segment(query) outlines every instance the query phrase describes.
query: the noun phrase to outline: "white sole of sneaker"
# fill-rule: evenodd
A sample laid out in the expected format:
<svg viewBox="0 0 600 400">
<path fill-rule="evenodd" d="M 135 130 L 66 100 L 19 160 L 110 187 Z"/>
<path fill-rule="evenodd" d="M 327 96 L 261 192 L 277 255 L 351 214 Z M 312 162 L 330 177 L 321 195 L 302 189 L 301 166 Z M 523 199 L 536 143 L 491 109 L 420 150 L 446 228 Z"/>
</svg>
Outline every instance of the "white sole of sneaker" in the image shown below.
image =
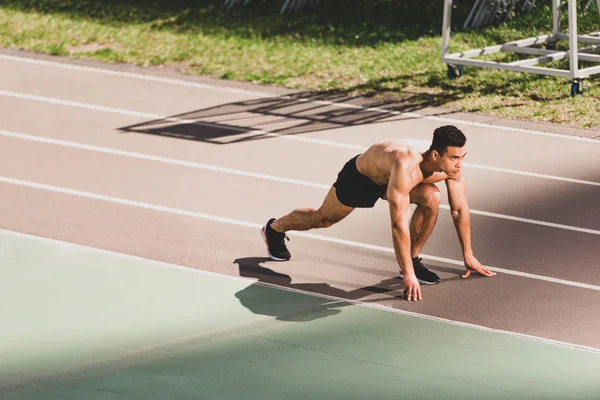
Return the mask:
<svg viewBox="0 0 600 400">
<path fill-rule="evenodd" d="M 266 237 L 266 225 L 261 228 L 261 235 L 267 247 L 267 252 L 270 258 L 275 261 L 287 261 L 287 259 L 284 259 L 273 256 L 269 251 L 268 247 L 268 243 Z"/>
</svg>

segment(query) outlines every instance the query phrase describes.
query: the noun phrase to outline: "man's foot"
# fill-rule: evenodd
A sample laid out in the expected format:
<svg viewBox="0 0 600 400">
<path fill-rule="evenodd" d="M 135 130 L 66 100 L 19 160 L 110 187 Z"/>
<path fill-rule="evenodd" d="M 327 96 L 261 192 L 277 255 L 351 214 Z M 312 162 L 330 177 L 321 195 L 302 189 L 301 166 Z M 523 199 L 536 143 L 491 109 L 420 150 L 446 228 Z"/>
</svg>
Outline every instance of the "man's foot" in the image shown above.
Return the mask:
<svg viewBox="0 0 600 400">
<path fill-rule="evenodd" d="M 414 271 L 418 281 L 423 284 L 433 285 L 439 283 L 441 280 L 438 275 L 431 271 L 426 268 L 421 261 L 423 259 L 416 257 L 412 259 Z M 402 272 L 400 272 L 400 278 L 403 278 L 404 276 Z"/>
<path fill-rule="evenodd" d="M 267 223 L 261 230 L 262 237 L 267 245 L 267 251 L 270 258 L 276 261 L 285 261 L 290 259 L 291 255 L 285 244 L 285 239 L 289 240 L 289 238 L 283 233 L 276 232 L 271 226 L 275 218 L 271 218 Z"/>
</svg>

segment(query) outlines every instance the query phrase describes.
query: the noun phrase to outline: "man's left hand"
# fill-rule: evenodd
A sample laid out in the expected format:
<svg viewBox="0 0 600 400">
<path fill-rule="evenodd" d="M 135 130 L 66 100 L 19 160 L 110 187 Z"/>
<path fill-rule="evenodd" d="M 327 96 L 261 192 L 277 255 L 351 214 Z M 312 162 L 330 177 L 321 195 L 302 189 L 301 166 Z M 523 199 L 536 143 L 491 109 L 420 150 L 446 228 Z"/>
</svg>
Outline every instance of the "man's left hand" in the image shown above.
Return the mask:
<svg viewBox="0 0 600 400">
<path fill-rule="evenodd" d="M 466 278 L 470 276 L 471 272 L 475 272 L 480 274 L 484 276 L 490 277 L 496 275 L 496 273 L 483 266 L 474 256 L 470 256 L 465 258 L 465 266 L 467 270 L 466 273 L 461 276 L 462 278 Z"/>
</svg>

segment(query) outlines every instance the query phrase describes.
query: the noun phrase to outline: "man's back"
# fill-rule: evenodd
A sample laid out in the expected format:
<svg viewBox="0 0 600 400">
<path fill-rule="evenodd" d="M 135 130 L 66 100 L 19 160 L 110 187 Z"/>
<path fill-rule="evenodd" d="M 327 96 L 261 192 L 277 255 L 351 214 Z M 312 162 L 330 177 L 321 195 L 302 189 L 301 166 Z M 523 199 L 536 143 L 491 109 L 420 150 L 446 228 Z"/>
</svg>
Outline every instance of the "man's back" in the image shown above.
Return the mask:
<svg viewBox="0 0 600 400">
<path fill-rule="evenodd" d="M 385 185 L 389 183 L 389 179 L 393 168 L 402 168 L 403 174 L 416 184 L 424 178 L 420 172 L 419 165 L 423 160 L 422 154 L 428 150 L 428 142 L 409 138 L 385 141 L 373 144 L 368 150 L 359 157 L 356 162 L 358 171 L 380 185 Z"/>
</svg>

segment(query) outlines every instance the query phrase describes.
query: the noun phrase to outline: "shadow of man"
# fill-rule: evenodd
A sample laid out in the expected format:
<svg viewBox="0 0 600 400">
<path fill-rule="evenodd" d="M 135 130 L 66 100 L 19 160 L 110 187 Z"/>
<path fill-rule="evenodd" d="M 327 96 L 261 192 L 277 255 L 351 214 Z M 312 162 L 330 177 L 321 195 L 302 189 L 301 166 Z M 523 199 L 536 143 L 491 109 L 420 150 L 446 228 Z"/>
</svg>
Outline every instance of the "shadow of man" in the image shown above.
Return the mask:
<svg viewBox="0 0 600 400">
<path fill-rule="evenodd" d="M 240 276 L 259 279 L 259 281 L 234 294 L 240 303 L 251 311 L 256 314 L 272 316 L 279 320 L 285 321 L 304 322 L 335 315 L 341 312 L 340 308 L 353 304 L 344 300 L 357 300 L 373 294 L 388 294 L 390 298 L 402 299 L 402 281 L 396 278 L 381 281 L 377 286 L 369 286 L 349 291 L 337 288 L 325 283 L 292 283 L 292 278 L 288 275 L 276 272 L 259 264 L 273 261 L 269 258 L 263 257 L 248 257 L 236 259 L 234 263 L 238 264 Z M 296 291 L 308 292 L 323 295 L 329 297 L 311 296 Z M 292 290 L 282 293 L 281 287 Z M 398 295 L 393 294 L 398 291 Z"/>
</svg>

